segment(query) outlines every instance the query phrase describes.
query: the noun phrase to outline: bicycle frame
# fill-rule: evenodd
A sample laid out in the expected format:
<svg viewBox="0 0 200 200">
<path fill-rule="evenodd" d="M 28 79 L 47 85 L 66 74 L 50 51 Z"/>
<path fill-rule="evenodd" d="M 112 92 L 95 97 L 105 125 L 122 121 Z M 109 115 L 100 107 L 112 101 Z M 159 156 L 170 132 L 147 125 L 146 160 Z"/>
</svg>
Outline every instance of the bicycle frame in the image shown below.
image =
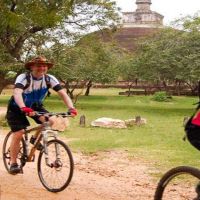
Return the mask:
<svg viewBox="0 0 200 200">
<path fill-rule="evenodd" d="M 58 131 L 54 130 L 52 130 L 50 126 L 50 122 L 45 122 L 40 126 L 38 126 L 31 129 L 25 130 L 24 136 L 25 144 L 26 144 L 25 149 L 25 157 L 23 161 L 25 162 L 29 162 L 33 161 L 33 157 L 38 144 L 41 140 L 43 141 L 44 149 L 46 164 L 51 167 L 53 166 L 49 163 L 48 152 L 48 150 L 47 145 L 49 136 L 50 137 L 54 137 L 52 138 L 57 139 Z M 29 152 L 29 142 L 30 144 L 28 137 L 28 133 L 30 133 L 34 131 L 38 131 L 41 129 L 40 133 L 36 138 L 35 144 L 34 145 L 31 149 Z M 60 154 L 59 149 L 59 148 L 56 144 L 56 156 L 57 160 L 61 159 L 59 157 Z"/>
</svg>

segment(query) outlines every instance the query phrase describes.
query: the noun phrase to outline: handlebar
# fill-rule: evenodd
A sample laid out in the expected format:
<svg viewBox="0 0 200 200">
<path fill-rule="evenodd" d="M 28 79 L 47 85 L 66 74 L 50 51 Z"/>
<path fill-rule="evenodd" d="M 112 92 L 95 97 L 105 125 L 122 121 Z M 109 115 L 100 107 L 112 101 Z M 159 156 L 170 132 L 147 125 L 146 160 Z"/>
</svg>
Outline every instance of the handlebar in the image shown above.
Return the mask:
<svg viewBox="0 0 200 200">
<path fill-rule="evenodd" d="M 35 116 L 45 116 L 49 117 L 54 116 L 69 117 L 75 117 L 72 115 L 68 112 L 64 113 L 60 112 L 41 112 L 33 111 L 35 112 Z"/>
</svg>

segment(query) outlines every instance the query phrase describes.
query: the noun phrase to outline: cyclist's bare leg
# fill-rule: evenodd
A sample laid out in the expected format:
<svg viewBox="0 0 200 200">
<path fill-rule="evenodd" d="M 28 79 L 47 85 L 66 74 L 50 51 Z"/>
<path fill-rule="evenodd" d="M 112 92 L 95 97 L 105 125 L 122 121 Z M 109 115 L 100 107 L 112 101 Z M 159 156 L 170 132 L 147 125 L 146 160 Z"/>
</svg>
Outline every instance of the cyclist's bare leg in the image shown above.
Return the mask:
<svg viewBox="0 0 200 200">
<path fill-rule="evenodd" d="M 17 163 L 17 158 L 19 151 L 20 146 L 20 142 L 24 133 L 24 132 L 23 128 L 22 130 L 15 132 L 13 132 L 12 137 L 11 143 L 10 146 L 10 150 L 11 164 L 16 163 Z"/>
</svg>

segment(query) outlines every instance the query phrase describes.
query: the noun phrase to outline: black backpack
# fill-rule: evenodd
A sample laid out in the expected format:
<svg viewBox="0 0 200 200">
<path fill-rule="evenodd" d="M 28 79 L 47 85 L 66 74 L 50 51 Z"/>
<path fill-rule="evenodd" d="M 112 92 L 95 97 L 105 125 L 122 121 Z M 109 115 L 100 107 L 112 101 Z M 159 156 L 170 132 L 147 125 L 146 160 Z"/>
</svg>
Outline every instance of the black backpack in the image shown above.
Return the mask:
<svg viewBox="0 0 200 200">
<path fill-rule="evenodd" d="M 195 125 L 191 123 L 193 118 L 196 114 L 198 111 L 199 113 L 200 106 L 200 102 L 196 103 L 198 104 L 196 109 L 192 116 L 189 119 L 186 123 L 185 126 L 185 132 L 188 140 L 193 146 L 199 150 L 200 150 L 200 126 L 196 125 Z"/>
</svg>

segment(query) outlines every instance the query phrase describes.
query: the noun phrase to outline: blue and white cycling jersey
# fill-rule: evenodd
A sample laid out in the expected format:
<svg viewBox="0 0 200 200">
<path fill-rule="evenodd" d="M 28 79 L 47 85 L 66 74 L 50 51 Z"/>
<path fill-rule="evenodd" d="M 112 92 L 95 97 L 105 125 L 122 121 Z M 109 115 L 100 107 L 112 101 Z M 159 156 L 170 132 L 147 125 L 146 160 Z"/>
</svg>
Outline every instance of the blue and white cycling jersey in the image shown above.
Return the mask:
<svg viewBox="0 0 200 200">
<path fill-rule="evenodd" d="M 38 79 L 32 76 L 31 72 L 30 75 L 30 82 L 28 87 L 26 89 L 26 85 L 28 84 L 27 78 L 27 74 L 25 73 L 21 74 L 16 78 L 15 84 L 15 88 L 19 88 L 24 89 L 23 94 L 22 94 L 24 102 L 27 107 L 31 107 L 33 104 L 37 104 L 40 105 L 44 99 L 47 93 L 49 88 L 47 85 L 45 75 L 42 77 Z M 58 91 L 62 88 L 59 82 L 53 75 L 47 74 L 49 82 L 50 88 L 55 89 L 53 90 Z M 17 106 L 13 98 L 13 102 L 12 100 L 11 103 L 13 106 Z"/>
</svg>

